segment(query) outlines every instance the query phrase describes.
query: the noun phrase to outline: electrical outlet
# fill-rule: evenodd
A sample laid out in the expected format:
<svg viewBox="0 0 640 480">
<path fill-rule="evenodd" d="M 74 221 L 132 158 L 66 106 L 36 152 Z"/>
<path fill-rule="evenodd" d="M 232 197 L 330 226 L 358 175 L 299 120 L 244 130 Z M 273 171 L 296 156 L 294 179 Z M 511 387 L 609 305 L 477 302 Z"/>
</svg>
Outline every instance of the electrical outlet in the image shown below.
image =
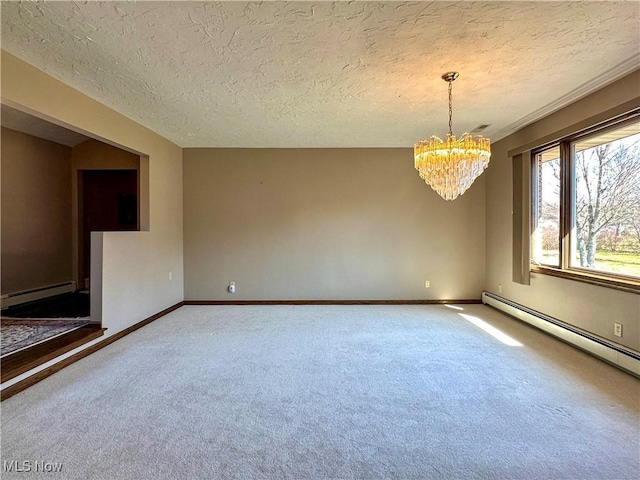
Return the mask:
<svg viewBox="0 0 640 480">
<path fill-rule="evenodd" d="M 622 337 L 622 324 L 618 323 L 614 323 L 614 335 L 618 337 Z"/>
<path fill-rule="evenodd" d="M 236 286 L 234 281 L 230 281 L 228 287 L 228 292 L 232 294 L 234 294 L 236 290 Z"/>
<path fill-rule="evenodd" d="M 426 280 L 425 283 L 425 288 L 430 288 L 430 281 Z"/>
<path fill-rule="evenodd" d="M 168 279 L 171 280 L 172 280 L 173 277 L 172 272 L 168 272 Z"/>
<path fill-rule="evenodd" d="M 503 291 L 503 289 L 502 284 L 498 284 L 498 293 L 502 293 Z"/>
</svg>

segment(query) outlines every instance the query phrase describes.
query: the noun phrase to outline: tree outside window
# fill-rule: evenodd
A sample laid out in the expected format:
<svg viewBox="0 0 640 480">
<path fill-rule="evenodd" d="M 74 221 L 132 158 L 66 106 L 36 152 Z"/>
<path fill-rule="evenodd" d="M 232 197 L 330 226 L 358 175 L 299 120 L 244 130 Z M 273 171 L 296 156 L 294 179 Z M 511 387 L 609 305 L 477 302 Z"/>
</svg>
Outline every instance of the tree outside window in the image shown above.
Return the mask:
<svg viewBox="0 0 640 480">
<path fill-rule="evenodd" d="M 600 129 L 595 132 L 559 141 L 556 145 L 533 152 L 533 198 L 532 260 L 535 265 L 546 266 L 578 274 L 582 271 L 604 276 L 625 277 L 636 283 L 640 277 L 640 122 L 636 114 L 636 119 Z M 562 190 L 570 193 L 563 196 Z"/>
</svg>

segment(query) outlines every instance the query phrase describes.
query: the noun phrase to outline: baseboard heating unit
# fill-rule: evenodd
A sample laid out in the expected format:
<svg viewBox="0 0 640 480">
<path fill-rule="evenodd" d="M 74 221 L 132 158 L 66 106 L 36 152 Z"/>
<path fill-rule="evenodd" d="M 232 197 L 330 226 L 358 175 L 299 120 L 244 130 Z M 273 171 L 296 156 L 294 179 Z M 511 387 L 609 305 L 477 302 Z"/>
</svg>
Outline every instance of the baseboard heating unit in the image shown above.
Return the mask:
<svg viewBox="0 0 640 480">
<path fill-rule="evenodd" d="M 13 306 L 62 294 L 76 291 L 76 281 L 71 281 L 62 283 L 40 287 L 22 291 L 4 294 L 0 297 L 2 309 Z"/>
<path fill-rule="evenodd" d="M 604 360 L 640 378 L 640 354 L 634 351 L 581 330 L 552 317 L 546 315 L 486 291 L 482 293 L 482 303 L 489 305 L 554 336 L 561 340 Z"/>
</svg>

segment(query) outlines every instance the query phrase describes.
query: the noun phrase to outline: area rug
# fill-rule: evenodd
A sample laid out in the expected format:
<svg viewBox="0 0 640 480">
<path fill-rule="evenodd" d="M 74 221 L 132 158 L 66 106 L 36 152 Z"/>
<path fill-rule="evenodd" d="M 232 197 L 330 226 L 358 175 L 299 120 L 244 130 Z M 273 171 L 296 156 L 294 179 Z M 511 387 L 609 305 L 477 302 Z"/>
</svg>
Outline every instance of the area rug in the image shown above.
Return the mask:
<svg viewBox="0 0 640 480">
<path fill-rule="evenodd" d="M 10 319 L 2 318 L 0 321 L 0 356 L 4 356 L 26 347 L 27 347 L 80 327 L 89 323 L 89 320 L 59 319 Z"/>
</svg>

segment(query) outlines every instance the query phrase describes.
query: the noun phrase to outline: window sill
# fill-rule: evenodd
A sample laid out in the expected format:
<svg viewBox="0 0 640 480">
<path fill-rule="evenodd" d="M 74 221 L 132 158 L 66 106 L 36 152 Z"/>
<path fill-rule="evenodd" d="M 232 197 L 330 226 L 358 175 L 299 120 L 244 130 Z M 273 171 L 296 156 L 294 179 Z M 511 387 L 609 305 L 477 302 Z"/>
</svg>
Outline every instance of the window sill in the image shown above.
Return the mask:
<svg viewBox="0 0 640 480">
<path fill-rule="evenodd" d="M 563 270 L 558 268 L 536 265 L 531 265 L 531 273 L 541 274 L 553 276 L 586 283 L 633 293 L 640 294 L 640 280 L 636 281 L 619 278 L 615 278 L 586 272 L 571 270 Z"/>
</svg>

